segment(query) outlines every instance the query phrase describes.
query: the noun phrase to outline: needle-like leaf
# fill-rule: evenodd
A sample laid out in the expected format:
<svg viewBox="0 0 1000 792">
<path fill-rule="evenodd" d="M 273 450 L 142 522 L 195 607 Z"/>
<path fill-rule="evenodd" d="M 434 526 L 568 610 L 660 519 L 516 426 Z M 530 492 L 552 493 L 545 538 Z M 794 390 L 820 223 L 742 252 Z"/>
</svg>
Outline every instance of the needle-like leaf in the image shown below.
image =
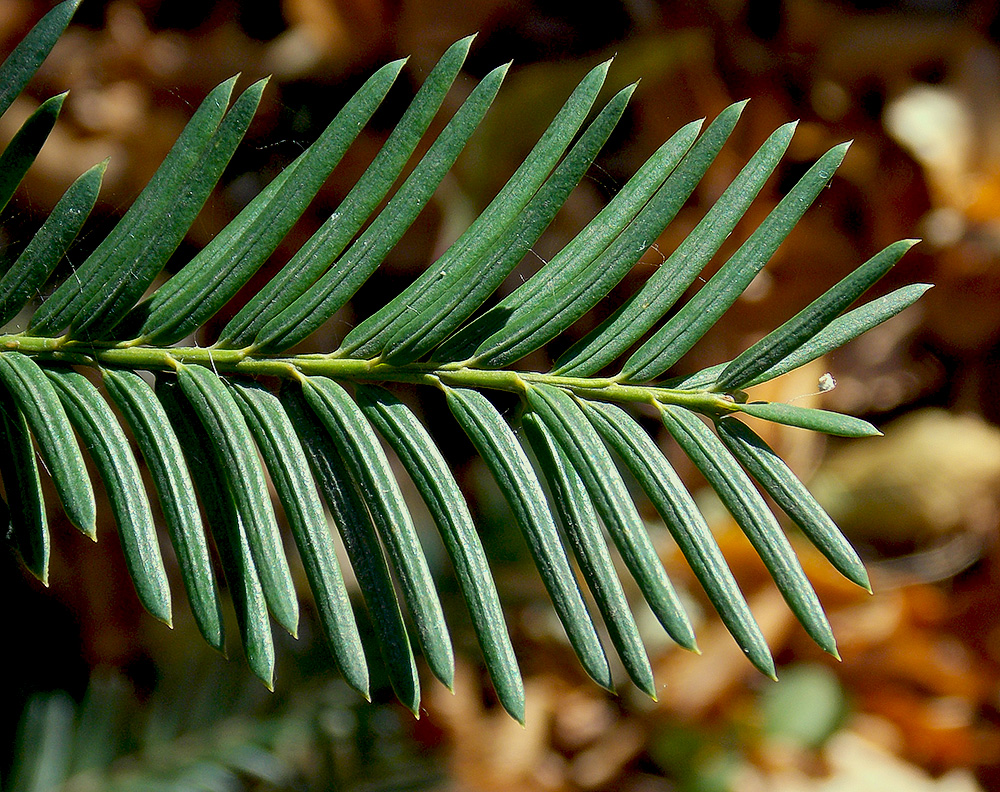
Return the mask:
<svg viewBox="0 0 1000 792">
<path fill-rule="evenodd" d="M 236 219 L 150 299 L 140 335 L 149 342 L 163 345 L 175 342 L 197 329 L 210 318 L 249 280 L 297 221 L 333 169 L 379 105 L 406 61 L 400 60 L 384 66 L 371 77 L 345 106 L 316 141 L 242 211 Z"/>
<path fill-rule="evenodd" d="M 473 245 L 444 270 L 441 279 L 414 306 L 415 315 L 391 337 L 382 353 L 382 358 L 398 365 L 418 359 L 436 347 L 466 320 L 504 280 L 537 240 L 582 178 L 617 124 L 634 90 L 633 85 L 621 91 L 609 102 L 524 209 L 522 216 L 485 251 L 486 245 Z"/>
<path fill-rule="evenodd" d="M 58 117 L 67 93 L 62 93 L 43 102 L 25 122 L 8 145 L 0 155 L 0 210 L 5 208 L 28 169 L 34 161 L 46 140 Z"/>
<path fill-rule="evenodd" d="M 896 290 L 847 313 L 831 322 L 812 338 L 793 352 L 748 382 L 746 388 L 772 379 L 806 364 L 838 348 L 876 326 L 895 316 L 913 304 L 930 288 L 931 284 L 912 284 Z"/>
<path fill-rule="evenodd" d="M 93 491 L 84 461 L 72 428 L 58 395 L 42 369 L 30 358 L 18 352 L 0 352 L 0 386 L 6 390 L 26 420 L 71 523 L 89 537 L 96 540 L 96 509 Z"/>
<path fill-rule="evenodd" d="M 126 564 L 141 603 L 151 615 L 168 625 L 172 623 L 171 596 L 148 500 L 134 455 L 122 428 L 99 392 L 81 373 L 65 369 L 53 369 L 46 372 L 57 392 L 70 420 L 89 452 L 104 484 L 117 525 Z"/>
<path fill-rule="evenodd" d="M 507 71 L 506 65 L 494 70 L 476 87 L 389 203 L 345 254 L 314 284 L 293 302 L 284 300 L 279 304 L 288 306 L 263 326 L 253 345 L 264 352 L 286 349 L 306 338 L 342 307 L 375 270 L 419 215 L 479 124 L 492 102 Z M 311 241 L 302 250 L 310 249 Z M 300 251 L 301 255 L 314 255 Z M 254 326 L 261 324 L 254 319 Z"/>
<path fill-rule="evenodd" d="M 916 302 L 931 286 L 927 284 L 911 284 L 874 300 L 833 320 L 808 341 L 744 385 L 748 388 L 776 378 L 821 357 L 896 315 Z M 711 388 L 730 362 L 724 362 L 709 367 L 693 374 L 665 382 L 664 386 L 694 390 Z"/>
<path fill-rule="evenodd" d="M 689 650 L 696 650 L 696 642 L 692 626 L 653 546 L 645 526 L 611 457 L 595 431 L 568 394 L 550 386 L 542 385 L 528 389 L 526 396 L 529 405 L 540 417 L 585 483 L 587 490 L 621 555 L 656 617 L 675 641 Z"/>
<path fill-rule="evenodd" d="M 766 642 L 710 529 L 695 502 L 676 473 L 644 430 L 625 412 L 614 405 L 598 403 L 584 403 L 582 409 L 602 437 L 615 451 L 635 477 L 661 517 L 722 620 L 750 661 L 763 673 L 770 677 L 775 678 L 775 666 Z"/>
<path fill-rule="evenodd" d="M 869 577 L 862 562 L 853 548 L 825 511 L 797 477 L 771 448 L 747 426 L 734 418 L 726 418 L 715 423 L 718 436 L 741 464 L 800 528 L 803 532 L 843 575 L 871 592 Z"/>
<path fill-rule="evenodd" d="M 192 473 L 213 534 L 235 610 L 245 653 L 250 669 L 269 689 L 273 689 L 274 649 L 266 601 L 249 542 L 234 499 L 220 473 L 216 455 L 197 419 L 190 413 L 177 383 L 166 378 L 157 378 L 156 395 L 176 432 L 176 436 Z"/>
<path fill-rule="evenodd" d="M 225 651 L 221 607 L 208 547 L 194 488 L 176 433 L 161 404 L 145 381 L 135 373 L 104 370 L 103 383 L 110 397 L 121 412 L 137 443 L 151 475 L 191 607 L 200 631 L 208 643 L 221 652 Z"/>
<path fill-rule="evenodd" d="M 140 298 L 180 243 L 218 181 L 244 135 L 259 104 L 267 80 L 260 80 L 252 85 L 238 98 L 208 142 L 201 157 L 179 183 L 163 191 L 167 201 L 142 218 L 141 225 L 127 241 L 123 240 L 112 249 L 93 277 L 103 288 L 87 300 L 79 309 L 71 324 L 72 334 L 78 337 L 101 338 L 113 330 Z"/>
<path fill-rule="evenodd" d="M 903 240 L 889 246 L 838 283 L 789 320 L 743 352 L 724 369 L 716 382 L 715 389 L 722 391 L 738 390 L 810 340 L 892 268 L 918 240 Z"/>
<path fill-rule="evenodd" d="M 363 648 L 326 519 L 315 485 L 310 477 L 306 457 L 289 419 L 276 396 L 258 386 L 236 383 L 233 392 L 267 466 L 301 556 L 323 629 L 335 658 L 347 682 L 365 696 L 369 696 L 369 676 Z"/>
<path fill-rule="evenodd" d="M 462 389 L 449 389 L 446 393 L 449 407 L 461 427 L 480 454 L 512 509 L 569 639 L 588 674 L 608 690 L 612 687 L 610 668 L 569 563 L 537 478 L 522 448 L 510 429 L 490 403 L 479 392 Z"/>
<path fill-rule="evenodd" d="M 356 390 L 357 403 L 365 416 L 393 448 L 421 495 L 437 525 L 446 549 L 451 559 L 498 697 L 505 709 L 520 722 L 524 722 L 524 688 L 488 563 L 466 502 L 445 460 L 427 431 L 408 407 L 388 391 L 370 386 L 359 386 Z"/>
<path fill-rule="evenodd" d="M 451 45 L 425 80 L 413 101 L 375 158 L 338 208 L 283 269 L 254 296 L 224 328 L 217 343 L 221 347 L 247 347 L 266 325 L 307 290 L 313 295 L 312 285 L 342 251 L 388 193 L 393 183 L 399 176 L 440 106 L 463 64 L 474 37 L 469 36 Z M 423 190 L 424 198 L 409 207 L 419 211 L 454 160 L 454 156 L 444 162 L 437 180 L 430 179 Z M 442 143 L 455 145 L 455 157 L 465 140 L 456 140 L 450 127 L 441 137 Z M 409 226 L 416 213 L 407 222 L 394 211 L 385 216 L 396 217 L 403 230 Z M 481 85 L 496 82 L 493 96 L 500 82 L 486 78 Z"/>
<path fill-rule="evenodd" d="M 10 530 L 9 538 L 17 549 L 25 565 L 43 584 L 48 585 L 48 571 L 50 544 L 47 520 L 39 472 L 28 426 L 16 403 L 5 388 L 0 388 L 0 442 L 9 452 L 0 455 L 0 472 L 7 501 Z"/>
<path fill-rule="evenodd" d="M 0 280 L 0 324 L 4 324 L 14 318 L 23 305 L 34 296 L 49 278 L 86 221 L 96 201 L 108 160 L 88 170 L 73 183 L 53 209 L 31 241 Z"/>
<path fill-rule="evenodd" d="M 523 427 L 549 486 L 554 505 L 581 569 L 599 609 L 613 644 L 629 676 L 638 687 L 655 701 L 656 695 L 653 673 L 640 636 L 588 493 L 579 475 L 542 421 L 530 412 L 524 416 Z"/>
<path fill-rule="evenodd" d="M 214 373 L 201 366 L 180 366 L 177 371 L 178 384 L 217 455 L 220 475 L 235 504 L 242 527 L 245 531 L 268 606 L 277 621 L 293 636 L 298 632 L 298 605 L 282 543 L 257 451 L 247 425 L 231 393 Z"/>
<path fill-rule="evenodd" d="M 751 402 L 743 404 L 733 405 L 733 411 L 781 424 L 789 425 L 837 436 L 850 437 L 861 437 L 880 436 L 881 432 L 867 421 L 838 413 L 829 411 L 781 403 Z"/>
<path fill-rule="evenodd" d="M 619 377 L 630 382 L 646 382 L 659 376 L 684 355 L 722 315 L 743 292 L 771 257 L 818 195 L 827 185 L 846 154 L 849 144 L 841 144 L 831 149 L 813 165 L 750 237 L 696 295 L 628 359 Z"/>
<path fill-rule="evenodd" d="M 299 387 L 285 387 L 280 394 L 280 398 L 301 441 L 312 472 L 341 535 L 368 609 L 391 684 L 399 700 L 416 715 L 420 705 L 420 685 L 412 650 L 384 555 L 375 532 L 371 517 L 357 488 L 341 461 L 339 452 L 328 432 L 313 413 Z"/>
<path fill-rule="evenodd" d="M 454 661 L 450 638 L 436 590 L 421 546 L 407 508 L 384 453 L 368 422 L 348 394 L 332 380 L 317 377 L 304 380 L 302 386 L 305 400 L 329 433 L 361 495 L 390 558 L 403 590 L 406 602 L 417 628 L 417 641 L 435 675 L 451 689 L 453 683 Z"/>
<path fill-rule="evenodd" d="M 122 289 L 131 289 L 129 280 L 133 275 L 143 283 L 135 298 L 148 286 L 172 251 L 180 242 L 201 204 L 192 207 L 185 197 L 189 180 L 199 178 L 196 167 L 209 150 L 231 95 L 236 77 L 216 87 L 204 100 L 150 181 L 123 217 L 97 248 L 56 290 L 40 307 L 29 324 L 29 334 L 41 336 L 56 334 L 71 324 L 83 325 L 100 316 L 100 306 L 110 306 Z M 186 223 L 180 225 L 170 222 L 170 213 L 176 209 L 189 215 Z M 155 257 L 159 241 L 168 239 L 177 238 L 150 262 L 143 258 L 147 254 Z M 214 184 L 202 184 L 202 203 Z M 239 138 L 232 142 L 234 149 Z"/>
<path fill-rule="evenodd" d="M 795 123 L 782 126 L 771 135 L 696 227 L 653 273 L 640 290 L 607 320 L 563 355 L 553 369 L 554 373 L 576 376 L 587 376 L 599 371 L 639 340 L 664 316 L 682 295 L 731 233 L 780 161 L 790 142 L 795 127 Z"/>
<path fill-rule="evenodd" d="M 4 114 L 33 76 L 69 23 L 81 0 L 65 0 L 46 14 L 18 44 L 0 67 L 0 115 Z"/>
<path fill-rule="evenodd" d="M 485 341 L 477 349 L 474 358 L 480 366 L 499 367 L 513 362 L 560 334 L 610 292 L 656 241 L 692 193 L 732 131 L 746 103 L 741 102 L 727 108 L 692 147 L 657 192 L 622 233 L 598 256 L 590 258 L 578 277 L 569 278 L 569 272 L 563 275 L 563 285 L 556 288 L 536 305 L 529 304 L 519 308 L 503 328 Z"/>
<path fill-rule="evenodd" d="M 722 443 L 697 416 L 686 410 L 659 404 L 662 419 L 668 431 L 703 474 L 742 529 L 765 565 L 779 590 L 793 612 L 819 646 L 834 656 L 839 657 L 834 636 L 821 605 L 794 552 L 769 509 L 753 485 Z"/>
<path fill-rule="evenodd" d="M 397 297 L 345 336 L 339 352 L 359 357 L 371 357 L 380 353 L 395 333 L 400 321 L 408 322 L 414 311 L 419 312 L 440 298 L 443 283 L 448 281 L 449 270 L 455 266 L 465 266 L 469 260 L 476 260 L 489 250 L 524 209 L 568 146 L 585 119 L 603 84 L 610 64 L 610 60 L 592 69 L 575 90 L 529 155 L 486 209 L 436 263 L 429 268 Z"/>
</svg>

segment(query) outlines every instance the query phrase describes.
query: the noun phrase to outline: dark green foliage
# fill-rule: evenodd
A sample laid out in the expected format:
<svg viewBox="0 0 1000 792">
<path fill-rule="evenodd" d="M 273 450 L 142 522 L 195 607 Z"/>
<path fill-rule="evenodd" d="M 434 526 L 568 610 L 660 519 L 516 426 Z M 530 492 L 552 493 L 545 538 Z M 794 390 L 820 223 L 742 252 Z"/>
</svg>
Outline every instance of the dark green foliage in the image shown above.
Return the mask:
<svg viewBox="0 0 1000 792">
<path fill-rule="evenodd" d="M 60 690 L 35 694 L 24 709 L 11 750 L 14 762 L 2 788 L 8 792 L 67 792 L 84 788 L 112 792 L 181 792 L 234 792 L 238 790 L 295 790 L 299 792 L 367 792 L 441 789 L 444 773 L 441 753 L 413 743 L 404 712 L 363 701 L 340 680 L 292 677 L 274 697 L 259 687 L 250 676 L 234 666 L 219 665 L 202 654 L 168 671 L 153 696 L 139 695 L 124 678 L 100 669 L 92 676 L 81 703 Z"/>
<path fill-rule="evenodd" d="M 892 244 L 743 354 L 679 380 L 660 379 L 737 300 L 830 180 L 848 148 L 836 145 L 813 166 L 711 279 L 686 304 L 675 307 L 746 213 L 788 147 L 794 124 L 776 129 L 689 236 L 624 304 L 544 373 L 508 368 L 564 332 L 620 283 L 682 208 L 733 132 L 746 103 L 732 104 L 705 128 L 697 121 L 680 128 L 587 226 L 529 280 L 490 308 L 493 293 L 556 217 L 625 112 L 633 85 L 594 110 L 611 63 L 586 74 L 524 162 L 467 231 L 411 284 L 351 330 L 336 351 L 304 356 L 289 350 L 324 324 L 370 278 L 426 205 L 493 103 L 508 67 L 495 68 L 472 90 L 432 144 L 420 145 L 469 53 L 471 37 L 449 47 L 369 167 L 329 219 L 236 314 L 211 348 L 176 345 L 208 323 L 253 276 L 287 235 L 387 93 L 405 63 L 399 60 L 378 70 L 340 110 L 323 133 L 196 256 L 137 305 L 186 234 L 250 124 L 266 83 L 250 85 L 230 106 L 236 78 L 223 82 L 204 100 L 144 192 L 89 257 L 38 305 L 24 332 L 0 335 L 0 430 L 11 453 L 0 461 L 11 539 L 32 574 L 47 579 L 49 537 L 36 449 L 72 524 L 94 537 L 96 520 L 92 482 L 75 436 L 82 438 L 107 493 L 138 598 L 155 617 L 170 622 L 171 600 L 147 492 L 114 404 L 146 462 L 196 623 L 210 646 L 225 649 L 212 546 L 225 577 L 249 667 L 270 687 L 275 663 L 270 618 L 295 635 L 300 614 L 288 555 L 269 492 L 269 477 L 299 556 L 331 654 L 349 685 L 367 697 L 371 675 L 326 513 L 343 541 L 389 679 L 400 700 L 416 714 L 421 706 L 417 653 L 449 688 L 455 679 L 452 643 L 430 565 L 384 440 L 412 482 L 437 526 L 502 706 L 523 722 L 524 690 L 496 587 L 468 506 L 445 457 L 415 411 L 382 386 L 406 382 L 444 400 L 508 502 L 570 643 L 587 673 L 603 687 L 615 686 L 597 615 L 633 683 L 655 698 L 656 685 L 618 560 L 673 641 L 694 651 L 695 633 L 618 466 L 627 469 L 663 520 L 714 608 L 754 666 L 773 677 L 771 654 L 702 514 L 658 446 L 625 407 L 652 407 L 746 533 L 794 613 L 821 648 L 836 655 L 836 643 L 821 605 L 754 479 L 845 576 L 865 588 L 869 581 L 855 553 L 803 485 L 739 415 L 850 437 L 878 434 L 868 422 L 826 411 L 755 401 L 745 391 L 831 351 L 912 304 L 927 287 L 911 285 L 852 310 L 848 308 L 901 258 L 913 241 Z M 0 281 L 0 314 L 5 322 L 29 310 L 83 225 L 99 191 L 103 162 L 79 177 Z M 68 1 L 51 13 L 0 69 L 0 107 L 6 107 L 40 63 L 76 7 Z M 0 205 L 11 195 L 55 120 L 62 97 L 45 103 L 0 158 Z M 532 461 L 516 431 L 484 391 L 502 391 L 515 399 Z M 571 555 L 597 606 L 592 614 Z"/>
</svg>

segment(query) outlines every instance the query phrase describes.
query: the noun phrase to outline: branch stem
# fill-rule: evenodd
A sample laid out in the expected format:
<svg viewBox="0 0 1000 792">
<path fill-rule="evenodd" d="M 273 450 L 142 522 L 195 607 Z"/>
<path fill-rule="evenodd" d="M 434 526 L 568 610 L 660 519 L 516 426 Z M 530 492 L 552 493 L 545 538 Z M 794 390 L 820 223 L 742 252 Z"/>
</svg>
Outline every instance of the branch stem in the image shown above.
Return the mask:
<svg viewBox="0 0 1000 792">
<path fill-rule="evenodd" d="M 153 371 L 174 371 L 178 365 L 202 365 L 220 374 L 287 379 L 305 376 L 323 376 L 347 382 L 402 383 L 506 391 L 520 394 L 532 385 L 546 384 L 562 388 L 583 399 L 620 403 L 677 405 L 712 414 L 726 413 L 732 410 L 732 397 L 703 390 L 670 389 L 649 385 L 624 384 L 609 378 L 580 378 L 525 371 L 480 369 L 454 364 L 413 363 L 399 366 L 368 360 L 314 354 L 293 356 L 267 355 L 240 350 L 199 347 L 169 347 L 130 346 L 128 342 L 112 345 L 70 340 L 19 335 L 0 335 L 0 349 L 15 350 L 39 360 L 82 367 Z"/>
</svg>

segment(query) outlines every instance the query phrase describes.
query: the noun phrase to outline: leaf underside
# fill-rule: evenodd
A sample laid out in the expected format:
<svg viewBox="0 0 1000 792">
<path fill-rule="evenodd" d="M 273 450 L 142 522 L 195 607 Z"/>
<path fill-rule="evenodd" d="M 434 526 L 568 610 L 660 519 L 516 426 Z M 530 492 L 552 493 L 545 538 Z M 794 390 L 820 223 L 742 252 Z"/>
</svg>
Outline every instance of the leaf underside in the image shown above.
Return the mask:
<svg viewBox="0 0 1000 792">
<path fill-rule="evenodd" d="M 739 297 L 832 177 L 847 149 L 837 145 L 819 160 L 693 298 L 676 308 L 778 166 L 795 126 L 776 129 L 698 225 L 636 293 L 546 372 L 519 370 L 516 362 L 563 333 L 618 285 L 673 220 L 724 146 L 746 103 L 736 103 L 703 129 L 700 121 L 681 128 L 549 264 L 499 302 L 488 305 L 495 291 L 551 223 L 627 109 L 632 86 L 595 108 L 611 62 L 587 73 L 519 169 L 465 233 L 403 291 L 324 354 L 296 355 L 292 347 L 321 327 L 372 276 L 428 202 L 491 105 L 508 69 L 499 66 L 474 89 L 432 143 L 420 145 L 464 63 L 472 37 L 449 47 L 372 164 L 330 218 L 226 326 L 211 347 L 178 345 L 185 336 L 198 332 L 245 286 L 283 240 L 384 97 L 405 64 L 399 60 L 377 71 L 336 115 L 326 130 L 193 259 L 141 300 L 184 237 L 247 129 L 266 83 L 252 84 L 232 102 L 235 77 L 210 93 L 133 207 L 85 262 L 35 305 L 96 201 L 105 163 L 82 174 L 0 279 L 0 312 L 4 322 L 31 315 L 0 338 L 0 428 L 12 453 L 0 463 L 11 542 L 32 574 L 47 581 L 49 538 L 41 478 L 50 476 L 68 521 L 93 538 L 97 521 L 91 478 L 76 438 L 81 439 L 107 492 L 139 600 L 157 619 L 170 623 L 174 607 L 149 503 L 157 499 L 195 621 L 209 644 L 225 650 L 217 570 L 226 577 L 248 665 L 269 686 L 274 672 L 273 620 L 294 636 L 299 618 L 287 547 L 298 551 L 332 657 L 348 682 L 367 697 L 371 676 L 332 536 L 339 533 L 374 627 L 378 652 L 399 699 L 416 714 L 420 706 L 419 654 L 437 678 L 451 687 L 455 661 L 444 610 L 397 474 L 410 479 L 440 532 L 500 703 L 523 723 L 524 688 L 492 574 L 465 498 L 420 412 L 384 386 L 421 385 L 444 400 L 506 497 L 569 642 L 587 673 L 603 687 L 615 687 L 611 651 L 636 685 L 655 699 L 655 679 L 626 594 L 637 588 L 674 642 L 694 651 L 695 631 L 659 557 L 643 514 L 650 506 L 659 513 L 713 607 L 753 664 L 772 677 L 775 663 L 695 500 L 628 406 L 655 406 L 671 439 L 692 459 L 749 538 L 793 612 L 820 647 L 836 655 L 834 636 L 790 542 L 756 488 L 759 484 L 840 572 L 860 586 L 870 585 L 860 560 L 818 503 L 773 451 L 739 419 L 740 414 L 848 437 L 878 434 L 870 424 L 846 415 L 754 400 L 745 390 L 801 366 L 910 306 L 928 286 L 915 284 L 849 310 L 914 242 L 892 244 L 741 355 L 678 381 L 663 378 Z M 0 68 L 0 109 L 5 109 L 41 62 L 76 8 L 74 0 L 58 6 Z M 0 201 L 6 203 L 55 122 L 62 96 L 40 107 L 0 158 Z M 505 416 L 484 392 L 516 395 L 521 409 Z M 635 500 L 618 468 L 627 469 L 644 493 Z M 141 457 L 155 486 L 147 493 L 138 470 Z"/>
</svg>

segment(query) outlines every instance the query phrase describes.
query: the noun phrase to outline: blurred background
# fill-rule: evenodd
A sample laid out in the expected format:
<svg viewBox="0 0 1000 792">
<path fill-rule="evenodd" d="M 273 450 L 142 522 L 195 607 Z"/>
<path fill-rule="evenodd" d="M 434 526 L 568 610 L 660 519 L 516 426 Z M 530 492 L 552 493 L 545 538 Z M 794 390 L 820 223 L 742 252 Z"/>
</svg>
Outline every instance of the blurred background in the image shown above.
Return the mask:
<svg viewBox="0 0 1000 792">
<path fill-rule="evenodd" d="M 766 386 L 761 398 L 811 403 L 865 417 L 887 433 L 883 439 L 842 443 L 794 429 L 767 429 L 767 438 L 819 496 L 871 565 L 874 597 L 844 581 L 807 545 L 795 544 L 835 627 L 843 663 L 822 655 L 793 619 L 751 550 L 679 454 L 672 456 L 705 510 L 778 660 L 780 685 L 758 676 L 722 628 L 647 503 L 640 504 L 697 622 L 702 657 L 673 648 L 640 609 L 661 695 L 655 704 L 625 684 L 614 697 L 587 680 L 567 647 L 503 501 L 469 447 L 457 440 L 445 449 L 472 499 L 528 686 L 527 727 L 522 729 L 496 706 L 442 549 L 426 534 L 460 655 L 455 696 L 428 678 L 419 721 L 394 704 L 384 680 L 369 705 L 340 682 L 308 617 L 298 641 L 279 641 L 276 693 L 251 680 L 235 644 L 228 662 L 205 648 L 179 606 L 173 632 L 141 613 L 108 522 L 96 547 L 56 523 L 50 588 L 45 589 L 4 552 L 0 580 L 8 671 L 0 696 L 0 769 L 7 789 L 45 788 L 17 785 L 18 743 L 74 775 L 71 789 L 246 789 L 630 790 L 637 791 L 1000 790 L 1000 316 L 1000 7 L 998 0 L 784 0 L 707 0 L 703 2 L 499 0 L 465 4 L 438 0 L 87 0 L 27 91 L 0 122 L 4 143 L 44 97 L 70 89 L 63 116 L 0 224 L 3 245 L 19 250 L 78 173 L 111 156 L 101 200 L 77 250 L 81 259 L 138 194 L 205 93 L 237 71 L 242 83 L 274 75 L 246 140 L 175 260 L 183 263 L 310 142 L 375 66 L 410 54 L 405 74 L 262 277 L 277 270 L 347 193 L 447 45 L 478 30 L 469 61 L 446 106 L 445 120 L 482 74 L 513 57 L 514 64 L 499 98 L 451 176 L 371 285 L 312 342 L 329 349 L 353 322 L 411 280 L 468 223 L 508 178 L 576 83 L 591 66 L 615 54 L 608 91 L 642 78 L 625 117 L 589 175 L 508 285 L 510 289 L 569 240 L 679 126 L 750 96 L 741 123 L 691 201 L 604 308 L 584 318 L 550 355 L 597 322 L 682 239 L 773 129 L 800 118 L 789 153 L 713 266 L 718 266 L 817 157 L 839 141 L 855 141 L 833 183 L 738 303 L 681 365 L 678 374 L 728 359 L 884 246 L 908 236 L 924 239 L 878 287 L 877 294 L 917 280 L 936 285 L 916 306 L 834 355 Z M 0 0 L 0 49 L 6 54 L 48 8 L 49 3 Z M 429 398 L 423 416 L 439 438 L 456 436 L 439 402 Z M 820 396 L 817 382 L 829 372 L 838 386 Z"/>
</svg>

